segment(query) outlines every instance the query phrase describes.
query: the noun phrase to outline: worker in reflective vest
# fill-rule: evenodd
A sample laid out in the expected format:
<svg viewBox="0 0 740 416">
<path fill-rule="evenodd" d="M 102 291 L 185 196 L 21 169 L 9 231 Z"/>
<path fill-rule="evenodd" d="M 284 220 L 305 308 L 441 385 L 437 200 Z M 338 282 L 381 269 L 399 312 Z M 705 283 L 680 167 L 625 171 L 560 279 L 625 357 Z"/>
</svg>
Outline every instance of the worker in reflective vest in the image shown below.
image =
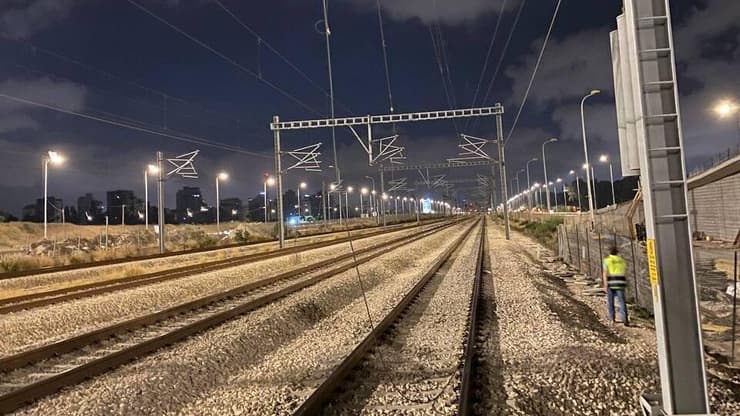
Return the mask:
<svg viewBox="0 0 740 416">
<path fill-rule="evenodd" d="M 614 301 L 616 297 L 620 309 L 622 321 L 626 327 L 628 324 L 628 318 L 625 300 L 625 291 L 627 284 L 625 276 L 626 266 L 626 262 L 618 253 L 617 246 L 611 248 L 610 255 L 605 258 L 603 262 L 603 284 L 607 294 L 607 305 L 609 318 L 614 324 L 615 320 L 615 314 Z"/>
</svg>

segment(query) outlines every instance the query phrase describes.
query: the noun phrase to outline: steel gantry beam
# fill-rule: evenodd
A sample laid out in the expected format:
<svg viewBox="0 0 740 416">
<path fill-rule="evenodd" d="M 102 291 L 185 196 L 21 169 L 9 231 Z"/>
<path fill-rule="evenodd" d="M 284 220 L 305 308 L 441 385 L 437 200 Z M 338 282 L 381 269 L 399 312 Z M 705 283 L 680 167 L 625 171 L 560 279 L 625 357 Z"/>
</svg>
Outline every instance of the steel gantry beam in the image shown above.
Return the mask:
<svg viewBox="0 0 740 416">
<path fill-rule="evenodd" d="M 409 113 L 354 117 L 335 118 L 295 121 L 284 121 L 286 122 L 275 121 L 269 125 L 272 131 L 288 130 L 294 130 L 318 128 L 357 126 L 371 124 L 388 124 L 404 122 L 426 121 L 448 119 L 474 117 L 491 116 L 503 114 L 503 107 L 499 104 L 492 107 L 487 107 L 449 110 Z"/>
<path fill-rule="evenodd" d="M 280 142 L 281 131 L 326 128 L 345 127 L 349 128 L 368 155 L 368 162 L 370 167 L 388 159 L 392 165 L 406 158 L 403 154 L 404 148 L 393 144 L 397 136 L 378 140 L 373 138 L 372 125 L 389 124 L 476 117 L 496 116 L 498 135 L 502 135 L 502 117 L 504 113 L 504 107 L 498 103 L 490 107 L 484 107 L 408 113 L 336 118 L 290 121 L 281 122 L 279 116 L 274 116 L 269 128 L 273 131 L 275 152 L 275 168 L 277 177 L 279 234 L 278 238 L 280 247 L 284 247 L 284 224 L 282 208 L 282 180 Z M 393 170 L 381 166 L 380 174 L 381 184 L 381 194 L 385 194 L 384 183 L 384 172 Z M 367 130 L 367 138 L 361 138 L 354 126 L 365 126 Z M 439 167 L 467 167 L 458 163 L 452 164 L 447 163 Z M 374 144 L 381 146 L 379 155 L 373 157 Z M 385 205 L 381 205 L 381 215 L 386 226 Z M 496 161 L 489 161 L 475 166 L 490 165 Z M 508 218 L 506 218 L 507 239 L 508 237 Z M 407 170 L 400 166 L 395 166 L 400 170 Z M 502 163 L 498 164 L 503 170 Z M 505 183 L 501 188 L 505 190 Z M 506 206 L 504 210 L 506 215 Z"/>
<path fill-rule="evenodd" d="M 435 163 L 412 165 L 382 166 L 378 169 L 383 172 L 402 171 L 410 171 L 428 169 L 437 169 L 460 168 L 476 167 L 485 166 L 489 166 L 498 164 L 498 161 L 494 160 L 485 160 L 481 161 Z"/>
</svg>

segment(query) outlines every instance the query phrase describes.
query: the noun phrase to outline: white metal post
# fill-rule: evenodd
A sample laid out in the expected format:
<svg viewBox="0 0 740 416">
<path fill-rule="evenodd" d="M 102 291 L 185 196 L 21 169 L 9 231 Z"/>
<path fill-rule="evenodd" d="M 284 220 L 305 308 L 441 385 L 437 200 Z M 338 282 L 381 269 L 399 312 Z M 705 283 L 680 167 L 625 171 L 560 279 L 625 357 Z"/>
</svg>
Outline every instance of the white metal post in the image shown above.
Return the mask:
<svg viewBox="0 0 740 416">
<path fill-rule="evenodd" d="M 506 174 L 504 141 L 503 134 L 503 129 L 502 114 L 496 114 L 497 139 L 499 158 L 500 178 L 502 197 L 503 213 L 504 217 L 505 233 L 506 239 L 510 240 L 510 228 L 508 210 L 508 195 Z"/>
<path fill-rule="evenodd" d="M 612 195 L 613 205 L 616 206 L 615 191 L 614 184 L 613 167 L 611 162 L 609 163 L 610 177 L 611 187 Z"/>
<path fill-rule="evenodd" d="M 268 223 L 268 204 L 267 206 L 268 201 L 267 194 L 267 178 L 265 178 L 264 185 L 263 193 L 264 201 L 264 223 Z"/>
<path fill-rule="evenodd" d="M 44 220 L 44 239 L 48 238 L 47 228 L 48 228 L 47 220 L 48 202 L 48 168 L 49 158 L 45 157 L 43 161 L 43 173 L 44 179 L 43 177 L 44 187 L 44 206 L 43 210 Z"/>
<path fill-rule="evenodd" d="M 584 109 L 584 102 L 590 97 L 601 92 L 598 90 L 592 90 L 589 94 L 583 97 L 580 104 L 582 128 L 582 135 L 584 151 L 584 157 L 586 169 L 589 207 L 591 228 L 593 228 L 595 224 L 594 202 L 593 200 L 591 188 L 591 177 L 589 169 L 591 165 L 590 166 L 588 151 L 585 122 Z"/>
<path fill-rule="evenodd" d="M 221 235 L 220 234 L 220 205 L 219 184 L 219 177 L 217 174 L 216 179 L 216 214 L 217 230 L 217 234 Z"/>
<path fill-rule="evenodd" d="M 160 254 L 165 253 L 165 220 L 164 197 L 164 182 L 165 178 L 163 162 L 163 153 L 158 151 L 157 153 L 158 181 L 158 217 L 159 239 L 159 246 Z"/>
<path fill-rule="evenodd" d="M 551 210 L 550 199 L 549 195 L 550 191 L 547 173 L 546 157 L 545 150 L 545 146 L 550 143 L 558 141 L 556 138 L 552 138 L 545 141 L 542 145 L 542 157 L 543 165 L 544 179 L 544 183 L 546 191 L 547 208 L 548 214 Z"/>
<path fill-rule="evenodd" d="M 149 215 L 148 217 L 149 212 L 148 191 L 148 166 L 144 171 L 144 177 L 145 199 L 145 207 L 144 205 L 145 211 L 144 215 L 145 217 L 145 228 L 148 232 L 149 219 Z"/>
<path fill-rule="evenodd" d="M 280 249 L 284 247 L 284 223 L 283 200 L 282 173 L 281 160 L 280 137 L 280 131 L 275 129 L 274 134 L 275 162 L 275 170 L 277 177 L 277 182 L 278 202 L 277 206 L 278 212 L 278 220 L 279 224 L 278 229 L 279 237 L 278 235 Z M 273 123 L 279 123 L 279 116 L 273 116 Z"/>
</svg>

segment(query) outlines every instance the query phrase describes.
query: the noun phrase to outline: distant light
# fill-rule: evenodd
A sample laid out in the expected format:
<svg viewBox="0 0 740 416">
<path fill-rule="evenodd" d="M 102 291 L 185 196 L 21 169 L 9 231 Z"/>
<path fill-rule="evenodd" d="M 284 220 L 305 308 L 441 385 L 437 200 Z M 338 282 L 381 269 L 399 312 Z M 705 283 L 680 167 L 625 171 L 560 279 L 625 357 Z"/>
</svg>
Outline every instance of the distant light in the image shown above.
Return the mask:
<svg viewBox="0 0 740 416">
<path fill-rule="evenodd" d="M 604 163 L 608 162 L 608 155 L 604 154 L 602 154 L 599 159 L 600 162 Z"/>
<path fill-rule="evenodd" d="M 305 189 L 307 186 L 308 185 L 304 182 L 302 182 L 299 184 L 299 188 L 301 189 Z"/>
<path fill-rule="evenodd" d="M 367 195 L 368 193 L 368 189 L 366 188 L 361 188 L 361 192 L 363 195 Z"/>
<path fill-rule="evenodd" d="M 149 164 L 147 167 L 147 171 L 152 174 L 155 174 L 159 172 L 159 170 L 158 166 L 153 164 Z"/>
<path fill-rule="evenodd" d="M 48 153 L 48 160 L 53 164 L 57 165 L 62 164 L 65 160 L 64 156 L 63 156 L 59 153 L 55 151 L 49 150 Z"/>
<path fill-rule="evenodd" d="M 352 193 L 354 189 L 352 186 L 348 186 L 347 188 L 347 192 L 350 193 Z"/>
<path fill-rule="evenodd" d="M 718 114 L 720 118 L 724 118 L 731 115 L 740 109 L 740 105 L 730 100 L 722 100 L 716 105 L 714 110 Z"/>
<path fill-rule="evenodd" d="M 229 176 L 228 173 L 224 172 L 220 172 L 218 175 L 218 179 L 223 180 L 227 180 Z"/>
<path fill-rule="evenodd" d="M 272 177 L 268 177 L 266 180 L 266 184 L 269 186 L 273 186 L 275 183 L 275 179 Z"/>
</svg>

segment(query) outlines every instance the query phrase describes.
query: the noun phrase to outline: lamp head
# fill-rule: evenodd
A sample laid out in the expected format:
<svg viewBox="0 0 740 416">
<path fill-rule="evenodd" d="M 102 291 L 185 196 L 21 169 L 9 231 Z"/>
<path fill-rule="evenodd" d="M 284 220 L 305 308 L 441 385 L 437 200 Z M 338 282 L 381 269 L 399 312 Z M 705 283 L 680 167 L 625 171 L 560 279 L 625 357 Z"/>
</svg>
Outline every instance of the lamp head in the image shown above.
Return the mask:
<svg viewBox="0 0 740 416">
<path fill-rule="evenodd" d="M 599 161 L 603 163 L 605 163 L 609 161 L 608 155 L 604 154 L 600 156 Z"/>
<path fill-rule="evenodd" d="M 229 176 L 228 173 L 224 172 L 220 172 L 218 175 L 218 179 L 221 180 L 227 180 Z"/>
<path fill-rule="evenodd" d="M 347 188 L 347 192 L 350 193 L 352 193 L 354 189 L 352 186 L 348 186 Z"/>
<path fill-rule="evenodd" d="M 714 110 L 720 118 L 724 118 L 732 115 L 740 109 L 740 105 L 730 100 L 725 99 L 721 101 L 715 106 Z"/>
<path fill-rule="evenodd" d="M 302 189 L 304 189 L 308 186 L 307 185 L 305 182 L 301 182 L 299 186 L 301 190 Z"/>
<path fill-rule="evenodd" d="M 148 173 L 155 174 L 159 172 L 159 170 L 158 166 L 153 164 L 149 164 L 147 167 L 147 169 Z"/>
<path fill-rule="evenodd" d="M 361 188 L 361 194 L 363 195 L 367 195 L 368 193 L 368 189 L 366 188 Z"/>
<path fill-rule="evenodd" d="M 572 175 L 576 174 L 575 173 L 575 171 L 574 170 L 570 170 L 569 174 Z"/>
<path fill-rule="evenodd" d="M 65 160 L 64 156 L 57 152 L 49 149 L 48 154 L 48 160 L 53 164 L 57 165 L 62 164 Z"/>
<path fill-rule="evenodd" d="M 601 91 L 597 89 L 595 89 L 591 91 L 589 95 L 592 96 L 597 95 L 601 93 Z"/>
<path fill-rule="evenodd" d="M 267 177 L 266 182 L 267 185 L 269 186 L 273 186 L 275 183 L 275 179 L 272 177 Z"/>
</svg>

